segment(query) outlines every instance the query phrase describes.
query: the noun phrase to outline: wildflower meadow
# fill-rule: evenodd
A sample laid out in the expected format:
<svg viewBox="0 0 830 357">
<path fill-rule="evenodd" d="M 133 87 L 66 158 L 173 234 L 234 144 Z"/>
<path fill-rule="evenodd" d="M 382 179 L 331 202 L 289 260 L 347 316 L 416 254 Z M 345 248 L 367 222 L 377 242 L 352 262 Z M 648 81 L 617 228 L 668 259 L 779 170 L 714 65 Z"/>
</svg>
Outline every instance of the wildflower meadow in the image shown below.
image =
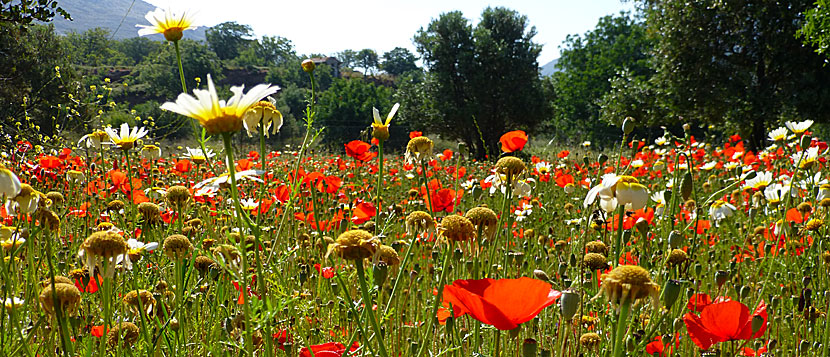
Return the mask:
<svg viewBox="0 0 830 357">
<path fill-rule="evenodd" d="M 365 112 L 366 137 L 354 137 L 327 150 L 317 147 L 322 130 L 315 61 L 305 60 L 299 69 L 311 84 L 301 116 L 302 141 L 276 151 L 265 145 L 287 121 L 277 107 L 278 83 L 231 87 L 225 95 L 208 74 L 196 88 L 188 88 L 179 43 L 193 23 L 190 15 L 160 9 L 149 13 L 138 34 L 161 33 L 176 52 L 182 92 L 160 104 L 158 109 L 176 116 L 188 132 L 184 145 L 155 143 L 154 132 L 139 123 L 97 127 L 52 149 L 22 139 L 3 149 L 0 161 L 0 255 L 0 294 L 0 356 L 289 356 L 830 356 L 830 278 L 828 144 L 811 132 L 813 120 L 790 120 L 767 134 L 763 147 L 751 150 L 739 134 L 697 137 L 691 124 L 669 128 L 648 140 L 638 135 L 638 120 L 625 117 L 601 150 L 590 142 L 568 147 L 542 143 L 515 127 L 499 133 L 499 154 L 476 158 L 466 144 L 441 144 L 431 133 L 398 129 L 395 119 L 410 108 L 401 103 Z M 401 152 L 383 147 L 394 138 L 408 143 Z"/>
</svg>

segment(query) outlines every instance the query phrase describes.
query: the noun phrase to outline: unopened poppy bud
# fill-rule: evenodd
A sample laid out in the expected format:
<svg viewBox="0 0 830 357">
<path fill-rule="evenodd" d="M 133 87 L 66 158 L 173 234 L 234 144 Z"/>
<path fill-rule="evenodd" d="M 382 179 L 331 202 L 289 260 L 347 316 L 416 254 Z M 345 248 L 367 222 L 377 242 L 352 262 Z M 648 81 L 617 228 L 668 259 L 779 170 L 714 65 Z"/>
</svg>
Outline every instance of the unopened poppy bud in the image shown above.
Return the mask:
<svg viewBox="0 0 830 357">
<path fill-rule="evenodd" d="M 546 349 L 542 349 L 540 355 L 540 357 L 551 357 L 551 351 Z"/>
<path fill-rule="evenodd" d="M 627 336 L 625 342 L 626 350 L 629 352 L 633 352 L 636 348 L 637 344 L 636 341 L 633 336 Z"/>
<path fill-rule="evenodd" d="M 671 309 L 673 305 L 681 294 L 684 289 L 680 282 L 675 280 L 667 280 L 663 287 L 662 300 L 664 304 L 667 309 Z"/>
<path fill-rule="evenodd" d="M 729 274 L 724 271 L 720 270 L 716 272 L 715 277 L 718 287 L 721 287 L 729 278 Z"/>
<path fill-rule="evenodd" d="M 531 338 L 529 338 L 524 340 L 522 348 L 522 353 L 523 357 L 533 357 L 537 356 L 537 353 L 538 345 L 537 341 Z"/>
<path fill-rule="evenodd" d="M 469 153 L 469 148 L 467 144 L 465 143 L 458 143 L 457 150 L 458 148 L 458 154 L 462 156 L 467 156 Z"/>
<path fill-rule="evenodd" d="M 303 70 L 307 73 L 312 73 L 316 68 L 316 64 L 310 59 L 305 59 L 301 64 Z"/>
<path fill-rule="evenodd" d="M 685 327 L 685 324 L 682 318 L 676 318 L 673 322 L 673 329 L 674 331 L 678 331 Z"/>
<path fill-rule="evenodd" d="M 588 156 L 584 156 L 583 159 L 583 163 L 586 167 L 587 166 L 590 164 L 590 160 Z"/>
<path fill-rule="evenodd" d="M 576 313 L 580 305 L 581 301 L 581 296 L 576 292 L 568 290 L 562 292 L 562 296 L 560 298 L 560 310 L 563 317 L 566 321 L 570 321 Z"/>
<path fill-rule="evenodd" d="M 692 177 L 690 173 L 686 172 L 683 177 L 681 181 L 680 193 L 684 201 L 690 198 L 693 190 L 693 186 Z"/>
<path fill-rule="evenodd" d="M 599 155 L 597 160 L 600 165 L 603 165 L 608 160 L 608 156 L 604 153 Z"/>
<path fill-rule="evenodd" d="M 622 125 L 622 130 L 624 134 L 629 134 L 633 131 L 635 122 L 635 119 L 631 117 L 626 117 L 623 122 Z"/>
<path fill-rule="evenodd" d="M 564 275 L 567 270 L 568 265 L 564 263 L 559 263 L 557 272 L 558 272 L 559 275 Z"/>
<path fill-rule="evenodd" d="M 751 293 L 751 288 L 748 286 L 742 286 L 740 289 L 739 294 L 741 298 L 745 298 L 749 296 Z"/>
<path fill-rule="evenodd" d="M 682 127 L 684 131 L 685 132 L 686 132 L 690 131 L 691 127 L 688 123 L 686 123 L 682 125 Z"/>
<path fill-rule="evenodd" d="M 673 249 L 678 249 L 683 245 L 684 241 L 683 236 L 677 231 L 671 231 L 668 238 L 669 247 Z"/>
<path fill-rule="evenodd" d="M 800 142 L 800 146 L 804 149 L 808 148 L 811 144 L 812 138 L 810 135 L 805 134 L 801 136 Z"/>
<path fill-rule="evenodd" d="M 550 279 L 547 273 L 541 270 L 537 269 L 533 271 L 534 276 L 538 279 L 549 283 Z"/>
<path fill-rule="evenodd" d="M 763 326 L 765 322 L 763 317 L 758 315 L 754 315 L 752 318 L 751 325 L 752 323 L 752 329 L 753 333 L 755 333 L 759 331 Z"/>
<path fill-rule="evenodd" d="M 379 263 L 373 267 L 373 277 L 375 285 L 379 287 L 382 287 L 386 280 L 388 275 L 388 265 L 384 263 Z"/>
</svg>

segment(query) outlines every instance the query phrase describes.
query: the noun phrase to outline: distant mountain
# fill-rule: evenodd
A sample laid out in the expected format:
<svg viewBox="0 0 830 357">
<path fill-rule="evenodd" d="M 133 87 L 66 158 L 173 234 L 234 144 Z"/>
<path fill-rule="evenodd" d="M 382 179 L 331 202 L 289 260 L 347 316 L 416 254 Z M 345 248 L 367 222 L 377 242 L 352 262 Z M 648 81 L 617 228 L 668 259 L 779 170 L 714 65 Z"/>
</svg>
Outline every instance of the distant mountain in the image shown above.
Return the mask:
<svg viewBox="0 0 830 357">
<path fill-rule="evenodd" d="M 557 68 L 556 67 L 557 62 L 558 64 L 558 59 L 554 59 L 541 67 L 541 72 L 543 76 L 547 76 L 551 75 L 556 72 L 561 71 Z"/>
<path fill-rule="evenodd" d="M 62 34 L 73 32 L 80 33 L 93 28 L 100 27 L 108 29 L 115 34 L 114 39 L 124 39 L 138 36 L 136 24 L 150 25 L 144 17 L 149 11 L 155 10 L 155 6 L 141 0 L 61 0 L 58 4 L 72 16 L 73 22 L 58 16 L 52 21 L 57 33 Z M 197 40 L 205 40 L 205 28 L 201 27 L 196 30 L 185 32 L 185 38 Z M 159 34 L 148 37 L 157 40 L 163 40 L 163 36 Z"/>
</svg>

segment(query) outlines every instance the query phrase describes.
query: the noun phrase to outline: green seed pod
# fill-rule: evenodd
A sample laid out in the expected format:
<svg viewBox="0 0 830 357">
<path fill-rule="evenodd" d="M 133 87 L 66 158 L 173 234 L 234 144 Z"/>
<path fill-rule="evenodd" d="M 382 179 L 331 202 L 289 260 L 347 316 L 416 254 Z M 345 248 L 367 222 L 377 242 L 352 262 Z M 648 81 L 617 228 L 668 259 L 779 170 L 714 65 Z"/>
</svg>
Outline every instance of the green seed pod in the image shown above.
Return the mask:
<svg viewBox="0 0 830 357">
<path fill-rule="evenodd" d="M 688 172 L 686 172 L 683 177 L 681 181 L 680 190 L 681 196 L 685 202 L 687 200 L 691 197 L 693 189 L 692 175 Z"/>
<path fill-rule="evenodd" d="M 600 154 L 597 160 L 600 165 L 606 164 L 604 163 L 607 162 L 608 158 L 608 156 L 604 154 Z"/>
<path fill-rule="evenodd" d="M 804 149 L 809 148 L 812 138 L 810 135 L 804 134 L 800 139 L 800 146 Z"/>
<path fill-rule="evenodd" d="M 667 280 L 663 288 L 662 300 L 664 305 L 667 309 L 671 309 L 671 308 L 683 291 L 684 289 L 680 282 L 675 280 Z"/>
<path fill-rule="evenodd" d="M 677 231 L 671 231 L 668 238 L 669 247 L 672 249 L 681 249 L 682 245 L 685 243 L 683 235 L 681 234 Z"/>
<path fill-rule="evenodd" d="M 623 122 L 622 125 L 622 130 L 625 135 L 630 134 L 634 129 L 635 119 L 631 117 L 626 117 Z"/>
<path fill-rule="evenodd" d="M 573 291 L 567 290 L 562 293 L 562 295 L 560 298 L 560 310 L 563 317 L 566 321 L 570 321 L 576 313 L 580 305 L 581 301 L 581 296 L 577 293 Z"/>
<path fill-rule="evenodd" d="M 522 356 L 525 357 L 536 357 L 537 355 L 538 344 L 537 341 L 531 338 L 529 338 L 524 340 L 522 347 Z"/>
</svg>

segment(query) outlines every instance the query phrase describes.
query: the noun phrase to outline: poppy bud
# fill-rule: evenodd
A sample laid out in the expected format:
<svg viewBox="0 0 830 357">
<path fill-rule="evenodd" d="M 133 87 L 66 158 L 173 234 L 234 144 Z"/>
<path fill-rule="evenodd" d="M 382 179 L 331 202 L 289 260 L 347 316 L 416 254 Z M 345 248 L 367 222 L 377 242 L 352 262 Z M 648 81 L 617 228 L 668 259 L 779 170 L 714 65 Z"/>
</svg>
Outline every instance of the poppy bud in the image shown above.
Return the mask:
<svg viewBox="0 0 830 357">
<path fill-rule="evenodd" d="M 684 201 L 690 198 L 693 190 L 693 186 L 692 177 L 690 173 L 686 172 L 681 180 L 681 184 L 680 188 L 681 196 Z"/>
<path fill-rule="evenodd" d="M 458 148 L 458 154 L 462 156 L 467 156 L 469 153 L 469 148 L 467 144 L 465 143 L 458 143 L 457 150 Z"/>
<path fill-rule="evenodd" d="M 387 278 L 388 274 L 388 265 L 384 263 L 380 263 L 373 266 L 373 277 L 375 285 L 379 287 L 383 286 Z"/>
<path fill-rule="evenodd" d="M 673 329 L 674 331 L 678 331 L 685 327 L 685 324 L 682 318 L 676 318 L 673 322 Z"/>
<path fill-rule="evenodd" d="M 684 242 L 684 238 L 680 233 L 676 231 L 671 231 L 668 238 L 669 247 L 673 249 L 680 249 Z"/>
<path fill-rule="evenodd" d="M 605 154 L 600 154 L 597 160 L 600 165 L 603 165 L 608 160 L 608 156 Z"/>
<path fill-rule="evenodd" d="M 307 73 L 312 73 L 316 68 L 316 64 L 310 59 L 305 59 L 301 64 L 303 70 Z"/>
<path fill-rule="evenodd" d="M 803 134 L 800 140 L 800 145 L 804 150 L 804 148 L 808 148 L 810 146 L 812 139 L 811 135 Z"/>
<path fill-rule="evenodd" d="M 752 317 L 752 322 L 751 322 L 753 334 L 759 331 L 763 326 L 765 322 L 763 317 L 756 315 Z"/>
<path fill-rule="evenodd" d="M 622 125 L 622 130 L 625 135 L 630 134 L 633 130 L 634 129 L 635 119 L 631 117 L 626 117 L 623 122 Z"/>
<path fill-rule="evenodd" d="M 632 352 L 636 349 L 637 344 L 635 338 L 634 340 L 633 336 L 628 336 L 625 341 L 626 349 L 627 351 Z"/>
<path fill-rule="evenodd" d="M 538 345 L 537 341 L 531 338 L 529 338 L 524 340 L 522 348 L 522 356 L 525 357 L 534 357 L 537 355 L 537 351 Z"/>
<path fill-rule="evenodd" d="M 751 288 L 748 286 L 742 286 L 740 289 L 740 290 L 739 294 L 741 298 L 745 298 L 749 296 L 751 293 Z"/>
<path fill-rule="evenodd" d="M 590 160 L 588 156 L 584 156 L 583 159 L 583 163 L 586 167 L 587 166 L 590 164 Z"/>
<path fill-rule="evenodd" d="M 538 279 L 547 282 L 551 281 L 550 280 L 549 276 L 544 271 L 536 269 L 536 270 L 533 271 L 534 276 Z"/>
<path fill-rule="evenodd" d="M 716 272 L 715 277 L 718 287 L 721 287 L 729 278 L 729 274 L 724 271 L 720 270 Z"/>
<path fill-rule="evenodd" d="M 566 321 L 570 321 L 576 313 L 580 305 L 581 301 L 581 296 L 576 292 L 568 290 L 562 292 L 562 296 L 560 298 L 560 310 L 563 317 Z"/>
<path fill-rule="evenodd" d="M 682 127 L 684 131 L 685 132 L 686 132 L 690 131 L 691 127 L 688 123 L 686 123 L 682 125 Z"/>
<path fill-rule="evenodd" d="M 684 289 L 680 282 L 675 280 L 667 280 L 663 287 L 662 301 L 667 309 L 671 309 L 673 305 L 677 300 L 680 295 Z"/>
<path fill-rule="evenodd" d="M 551 351 L 546 349 L 542 349 L 540 355 L 540 357 L 551 357 Z"/>
<path fill-rule="evenodd" d="M 557 272 L 558 272 L 559 275 L 564 275 L 567 270 L 568 265 L 564 263 L 559 263 Z"/>
</svg>

